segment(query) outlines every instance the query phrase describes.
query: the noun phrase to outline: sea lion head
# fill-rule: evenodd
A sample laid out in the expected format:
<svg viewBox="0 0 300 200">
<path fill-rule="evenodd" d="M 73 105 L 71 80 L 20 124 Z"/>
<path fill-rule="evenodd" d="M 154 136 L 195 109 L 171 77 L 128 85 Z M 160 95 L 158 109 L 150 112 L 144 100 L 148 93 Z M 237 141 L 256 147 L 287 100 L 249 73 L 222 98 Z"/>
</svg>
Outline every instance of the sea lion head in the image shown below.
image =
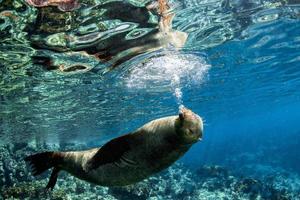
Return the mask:
<svg viewBox="0 0 300 200">
<path fill-rule="evenodd" d="M 184 107 L 179 108 L 179 114 L 177 119 L 176 120 L 175 125 L 177 130 L 177 134 L 180 136 L 180 140 L 184 143 L 187 144 L 191 144 L 196 142 L 202 139 L 203 131 L 203 123 L 201 117 L 191 111 L 191 110 Z"/>
</svg>

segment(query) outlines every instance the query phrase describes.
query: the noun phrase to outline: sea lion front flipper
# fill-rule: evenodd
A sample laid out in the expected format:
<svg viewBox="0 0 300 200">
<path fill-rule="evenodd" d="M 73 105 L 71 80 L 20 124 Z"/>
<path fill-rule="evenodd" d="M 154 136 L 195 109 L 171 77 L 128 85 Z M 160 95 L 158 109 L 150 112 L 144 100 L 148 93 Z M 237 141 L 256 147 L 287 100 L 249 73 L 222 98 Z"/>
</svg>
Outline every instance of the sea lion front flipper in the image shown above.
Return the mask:
<svg viewBox="0 0 300 200">
<path fill-rule="evenodd" d="M 53 189 L 57 181 L 58 175 L 58 174 L 60 170 L 58 167 L 54 167 L 52 172 L 48 183 L 46 187 L 46 189 L 54 190 Z"/>
<path fill-rule="evenodd" d="M 110 163 L 116 162 L 120 160 L 124 154 L 130 150 L 130 141 L 132 137 L 132 134 L 127 134 L 114 139 L 113 139 L 100 148 L 90 160 L 88 160 L 84 168 L 84 170 L 88 172 L 89 171 L 95 169 L 96 169 L 100 166 L 105 164 Z"/>
</svg>

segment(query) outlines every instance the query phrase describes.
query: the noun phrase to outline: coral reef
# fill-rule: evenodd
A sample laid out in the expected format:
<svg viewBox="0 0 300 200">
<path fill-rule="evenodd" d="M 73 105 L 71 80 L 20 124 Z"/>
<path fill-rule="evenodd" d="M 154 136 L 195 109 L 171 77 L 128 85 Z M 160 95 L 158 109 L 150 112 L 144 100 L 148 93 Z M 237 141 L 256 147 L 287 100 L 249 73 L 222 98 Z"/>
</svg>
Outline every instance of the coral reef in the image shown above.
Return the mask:
<svg viewBox="0 0 300 200">
<path fill-rule="evenodd" d="M 41 145 L 37 148 L 34 144 L 8 144 L 0 147 L 0 198 L 7 199 L 48 199 L 61 200 L 70 199 L 74 200 L 91 199 L 105 199 L 109 200 L 122 199 L 122 200 L 145 199 L 153 200 L 160 199 L 184 199 L 188 200 L 205 199 L 210 199 L 214 200 L 219 199 L 250 199 L 295 200 L 300 199 L 300 177 L 289 172 L 277 169 L 265 175 L 253 176 L 247 176 L 234 173 L 221 166 L 210 165 L 200 166 L 196 169 L 194 165 L 192 170 L 187 166 L 178 163 L 166 170 L 139 183 L 125 187 L 114 187 L 108 188 L 87 183 L 65 173 L 61 173 L 59 177 L 58 182 L 53 191 L 44 190 L 49 176 L 48 172 L 38 177 L 34 177 L 30 174 L 25 162 L 23 160 L 24 156 L 34 152 L 52 149 L 76 149 L 85 147 L 74 144 L 70 144 L 57 146 Z M 252 166 L 252 169 L 267 170 L 262 166 Z"/>
</svg>

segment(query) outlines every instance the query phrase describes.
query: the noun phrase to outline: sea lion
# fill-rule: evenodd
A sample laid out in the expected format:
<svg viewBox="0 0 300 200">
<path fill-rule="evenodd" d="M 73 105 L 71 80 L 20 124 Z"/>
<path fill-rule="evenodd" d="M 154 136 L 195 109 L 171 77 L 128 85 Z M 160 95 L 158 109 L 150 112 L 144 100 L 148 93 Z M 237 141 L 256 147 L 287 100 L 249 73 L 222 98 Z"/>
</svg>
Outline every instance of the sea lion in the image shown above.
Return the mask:
<svg viewBox="0 0 300 200">
<path fill-rule="evenodd" d="M 103 186 L 124 186 L 138 182 L 168 167 L 186 153 L 192 145 L 202 138 L 203 128 L 202 119 L 190 110 L 186 108 L 180 108 L 179 115 L 166 117 L 151 121 L 135 131 L 116 138 L 109 141 L 101 147 L 83 151 L 61 152 L 47 152 L 39 153 L 26 157 L 25 160 L 31 164 L 33 175 L 38 175 L 50 168 L 54 168 L 46 188 L 51 189 L 54 187 L 60 170 L 66 171 L 78 178 L 89 182 Z"/>
</svg>

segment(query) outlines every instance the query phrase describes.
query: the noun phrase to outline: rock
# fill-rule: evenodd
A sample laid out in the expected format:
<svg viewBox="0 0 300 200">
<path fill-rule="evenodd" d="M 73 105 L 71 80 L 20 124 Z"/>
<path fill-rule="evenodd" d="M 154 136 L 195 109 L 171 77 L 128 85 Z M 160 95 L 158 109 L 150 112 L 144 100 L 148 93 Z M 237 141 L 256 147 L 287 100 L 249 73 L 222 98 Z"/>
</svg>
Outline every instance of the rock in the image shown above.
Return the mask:
<svg viewBox="0 0 300 200">
<path fill-rule="evenodd" d="M 207 177 L 227 177 L 228 175 L 228 171 L 224 168 L 220 166 L 208 166 L 206 165 L 202 167 L 196 170 L 198 171 L 196 171 L 197 175 L 198 175 L 204 178 Z"/>
</svg>

